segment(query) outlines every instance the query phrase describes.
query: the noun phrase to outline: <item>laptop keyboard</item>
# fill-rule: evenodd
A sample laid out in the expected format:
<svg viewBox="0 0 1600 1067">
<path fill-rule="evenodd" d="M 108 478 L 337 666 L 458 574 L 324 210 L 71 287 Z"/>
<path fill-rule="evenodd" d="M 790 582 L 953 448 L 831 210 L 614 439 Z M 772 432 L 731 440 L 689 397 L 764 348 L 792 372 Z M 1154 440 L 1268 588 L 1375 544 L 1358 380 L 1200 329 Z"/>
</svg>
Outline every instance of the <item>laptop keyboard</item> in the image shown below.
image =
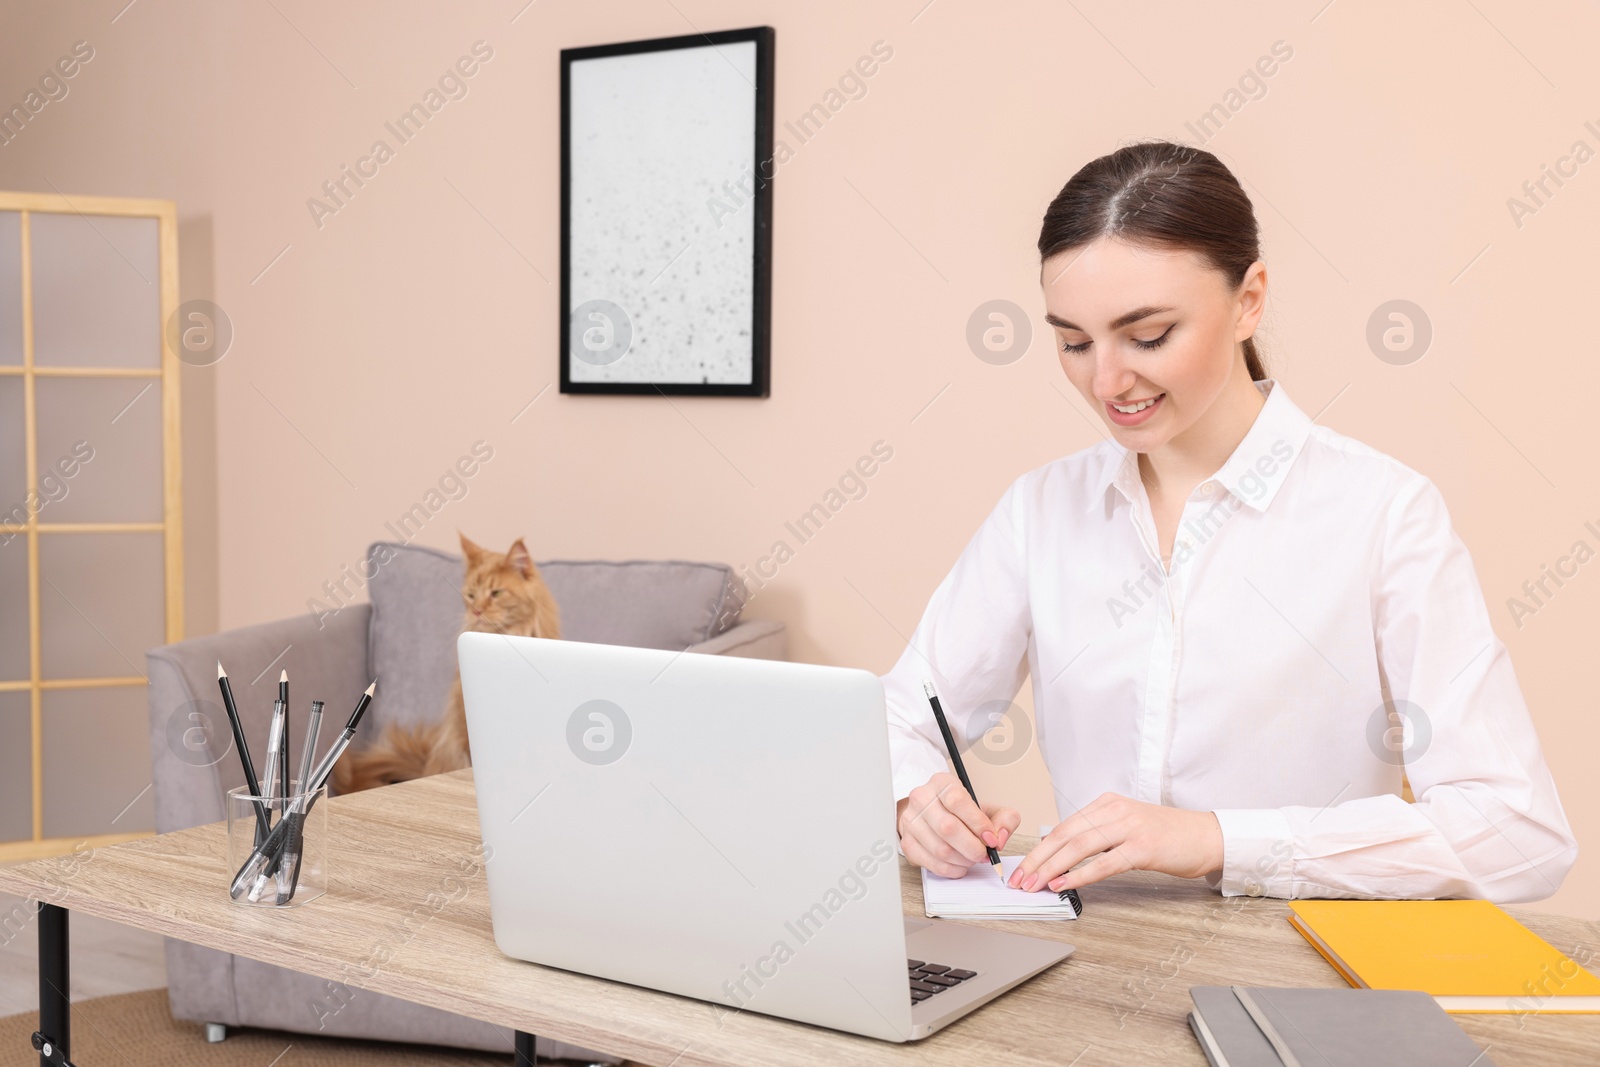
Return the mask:
<svg viewBox="0 0 1600 1067">
<path fill-rule="evenodd" d="M 911 1000 L 914 1004 L 928 999 L 977 975 L 974 971 L 950 967 L 940 964 L 907 959 Z"/>
</svg>

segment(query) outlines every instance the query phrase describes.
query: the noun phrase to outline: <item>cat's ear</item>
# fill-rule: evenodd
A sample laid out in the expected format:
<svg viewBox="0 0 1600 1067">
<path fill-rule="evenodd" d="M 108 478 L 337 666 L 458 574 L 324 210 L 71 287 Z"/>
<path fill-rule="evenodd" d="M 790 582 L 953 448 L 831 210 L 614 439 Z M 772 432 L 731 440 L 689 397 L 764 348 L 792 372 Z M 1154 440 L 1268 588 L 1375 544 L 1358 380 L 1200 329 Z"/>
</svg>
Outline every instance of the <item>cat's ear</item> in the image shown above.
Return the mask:
<svg viewBox="0 0 1600 1067">
<path fill-rule="evenodd" d="M 533 561 L 523 541 L 520 537 L 511 546 L 506 555 L 507 564 L 523 577 L 527 578 L 531 577 L 533 570 Z"/>
<path fill-rule="evenodd" d="M 484 550 L 479 546 L 473 542 L 458 530 L 458 535 L 464 556 L 468 562 L 474 562 L 483 554 Z"/>
</svg>

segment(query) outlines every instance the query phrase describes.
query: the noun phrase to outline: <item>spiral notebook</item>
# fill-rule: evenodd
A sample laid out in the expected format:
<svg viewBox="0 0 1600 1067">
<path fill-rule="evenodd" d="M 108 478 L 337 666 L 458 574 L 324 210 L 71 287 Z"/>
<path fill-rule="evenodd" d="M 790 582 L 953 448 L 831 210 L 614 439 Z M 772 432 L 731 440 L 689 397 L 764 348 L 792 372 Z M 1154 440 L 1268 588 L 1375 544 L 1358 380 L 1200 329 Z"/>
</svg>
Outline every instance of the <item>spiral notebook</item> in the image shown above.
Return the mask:
<svg viewBox="0 0 1600 1067">
<path fill-rule="evenodd" d="M 1028 892 L 1011 888 L 997 877 L 988 863 L 978 863 L 959 879 L 945 878 L 922 869 L 925 914 L 929 917 L 1006 919 L 1076 919 L 1081 905 L 1074 906 L 1068 891 L 1053 893 L 1048 890 Z M 1007 880 L 1023 860 L 1021 856 L 1001 857 Z"/>
</svg>

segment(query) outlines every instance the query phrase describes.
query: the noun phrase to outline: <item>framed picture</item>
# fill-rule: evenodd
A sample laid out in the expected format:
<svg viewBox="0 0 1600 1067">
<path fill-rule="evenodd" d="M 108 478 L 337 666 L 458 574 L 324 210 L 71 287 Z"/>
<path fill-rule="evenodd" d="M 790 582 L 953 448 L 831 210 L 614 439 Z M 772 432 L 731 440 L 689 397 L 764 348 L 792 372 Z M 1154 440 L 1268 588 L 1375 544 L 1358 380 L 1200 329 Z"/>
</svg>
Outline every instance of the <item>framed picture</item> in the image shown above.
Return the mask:
<svg viewBox="0 0 1600 1067">
<path fill-rule="evenodd" d="M 739 396 L 769 396 L 774 33 L 770 26 L 561 50 L 561 391 L 567 393 Z"/>
</svg>

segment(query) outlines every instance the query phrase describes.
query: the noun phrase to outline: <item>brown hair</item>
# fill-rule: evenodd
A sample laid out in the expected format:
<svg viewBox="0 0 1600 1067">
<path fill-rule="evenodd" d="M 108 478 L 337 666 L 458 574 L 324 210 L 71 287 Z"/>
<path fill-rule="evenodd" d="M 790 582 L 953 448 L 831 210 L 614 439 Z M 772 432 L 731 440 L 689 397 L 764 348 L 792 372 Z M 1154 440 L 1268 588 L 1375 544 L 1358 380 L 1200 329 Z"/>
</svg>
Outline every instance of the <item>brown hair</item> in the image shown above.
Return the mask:
<svg viewBox="0 0 1600 1067">
<path fill-rule="evenodd" d="M 1038 246 L 1042 261 L 1062 251 L 1081 247 L 1103 236 L 1134 243 L 1184 249 L 1199 253 L 1236 288 L 1242 281 L 1250 265 L 1259 259 L 1259 234 L 1252 204 L 1231 171 L 1212 152 L 1167 141 L 1149 141 L 1129 145 L 1091 161 L 1076 172 L 1051 202 L 1044 216 Z M 1253 338 L 1243 340 L 1244 359 L 1253 381 L 1267 378 Z"/>
</svg>

